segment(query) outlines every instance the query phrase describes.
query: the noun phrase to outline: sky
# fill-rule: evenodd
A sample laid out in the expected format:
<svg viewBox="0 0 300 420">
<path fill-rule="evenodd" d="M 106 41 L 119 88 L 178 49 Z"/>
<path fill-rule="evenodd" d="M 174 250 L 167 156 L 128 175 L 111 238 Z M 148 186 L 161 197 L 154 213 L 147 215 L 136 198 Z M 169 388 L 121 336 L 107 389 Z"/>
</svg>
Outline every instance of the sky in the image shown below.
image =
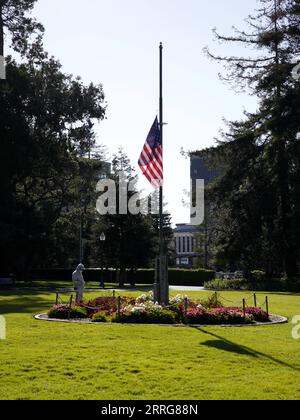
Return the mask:
<svg viewBox="0 0 300 420">
<path fill-rule="evenodd" d="M 189 186 L 189 161 L 180 154 L 182 148 L 186 151 L 197 150 L 212 146 L 223 125 L 222 119 L 234 120 L 242 118 L 244 110 L 253 111 L 257 107 L 256 99 L 246 94 L 237 94 L 218 79 L 218 73 L 222 71 L 222 67 L 205 56 L 202 49 L 207 46 L 214 52 L 230 55 L 236 52 L 249 55 L 244 49 L 220 44 L 213 39 L 212 28 L 217 27 L 218 31 L 227 35 L 232 33 L 232 26 L 245 28 L 244 20 L 257 6 L 256 0 L 101 0 L 38 0 L 33 14 L 46 28 L 44 48 L 62 62 L 64 72 L 81 76 L 84 82 L 102 83 L 107 101 L 107 119 L 96 125 L 97 142 L 107 146 L 111 156 L 122 146 L 139 173 L 137 162 L 148 133 L 159 108 L 159 42 L 164 44 L 164 120 L 167 124 L 164 130 L 164 155 L 165 179 L 164 192 L 167 209 L 172 215 L 173 224 L 189 222 L 189 209 L 182 204 L 184 192 Z M 142 178 L 139 185 L 148 192 L 152 187 Z"/>
</svg>

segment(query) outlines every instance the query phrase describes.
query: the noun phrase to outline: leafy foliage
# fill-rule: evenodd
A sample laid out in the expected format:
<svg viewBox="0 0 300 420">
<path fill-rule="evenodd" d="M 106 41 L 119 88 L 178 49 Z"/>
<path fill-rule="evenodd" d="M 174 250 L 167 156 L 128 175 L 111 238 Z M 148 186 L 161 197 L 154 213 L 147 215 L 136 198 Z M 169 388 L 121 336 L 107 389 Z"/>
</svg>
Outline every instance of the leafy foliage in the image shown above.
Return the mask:
<svg viewBox="0 0 300 420">
<path fill-rule="evenodd" d="M 215 272 L 211 270 L 197 269 L 194 270 L 188 269 L 169 268 L 168 273 L 169 284 L 182 286 L 182 285 L 199 287 L 203 286 L 204 282 L 213 279 L 215 275 Z M 129 275 L 128 277 L 133 283 L 138 284 L 153 284 L 153 280 L 155 275 L 154 269 L 139 269 Z"/>
<path fill-rule="evenodd" d="M 242 279 L 231 279 L 225 280 L 216 279 L 205 283 L 204 285 L 205 289 L 210 290 L 240 290 L 263 291 L 270 291 L 293 292 L 300 292 L 299 282 L 297 279 L 275 278 L 267 278 L 263 281 L 260 280 L 258 281 Z"/>
<path fill-rule="evenodd" d="M 208 51 L 211 58 L 223 63 L 228 71 L 226 78 L 237 87 L 248 87 L 259 99 L 259 108 L 254 114 L 245 113 L 245 120 L 229 122 L 228 127 L 218 142 L 218 146 L 198 153 L 215 165 L 222 165 L 225 173 L 208 188 L 207 197 L 211 204 L 216 215 L 213 238 L 217 265 L 232 270 L 243 269 L 248 277 L 253 268 L 265 271 L 270 276 L 285 274 L 289 278 L 297 276 L 300 255 L 299 224 L 300 202 L 299 198 L 300 158 L 299 134 L 300 84 L 291 75 L 295 59 L 300 50 L 300 25 L 299 2 L 291 0 L 261 0 L 261 7 L 256 16 L 248 18 L 249 32 L 235 30 L 235 35 L 227 37 L 214 32 L 220 42 L 235 43 L 257 50 L 249 57 L 215 56 Z"/>
<path fill-rule="evenodd" d="M 126 214 L 107 214 L 99 217 L 99 222 L 94 225 L 94 237 L 99 238 L 101 231 L 105 233 L 106 239 L 104 243 L 94 247 L 94 260 L 101 261 L 105 267 L 113 267 L 119 270 L 120 274 L 120 283 L 125 282 L 127 278 L 126 269 L 131 269 L 132 272 L 139 267 L 146 267 L 152 264 L 155 255 L 156 233 L 152 225 L 152 221 L 151 216 L 140 214 L 134 215 L 129 212 Z M 136 176 L 126 153 L 121 148 L 113 158 L 112 171 L 109 177 L 116 182 L 117 204 L 117 210 L 119 207 L 119 192 L 121 187 L 119 181 L 119 176 L 122 172 L 126 177 L 125 181 L 131 182 L 132 191 L 128 191 L 127 202 L 125 203 L 127 208 L 130 199 L 134 198 L 138 191 L 136 187 Z"/>
<path fill-rule="evenodd" d="M 121 313 L 120 319 L 116 314 L 113 320 L 115 322 L 127 323 L 142 324 L 175 324 L 176 316 L 174 312 L 164 309 L 163 310 L 139 311 L 125 311 Z"/>
<path fill-rule="evenodd" d="M 107 313 L 103 312 L 100 311 L 93 315 L 92 320 L 92 322 L 104 323 L 108 321 L 108 318 Z"/>
<path fill-rule="evenodd" d="M 87 318 L 87 313 L 85 309 L 81 307 L 71 307 L 70 309 L 70 305 L 60 304 L 61 305 L 56 305 L 51 308 L 48 312 L 48 317 L 54 319 L 82 319 Z"/>
<path fill-rule="evenodd" d="M 242 310 L 238 308 L 220 308 L 205 310 L 202 308 L 192 308 L 187 311 L 186 317 L 187 323 L 192 324 L 207 324 L 211 325 L 224 324 L 250 324 L 254 322 L 254 317 L 252 314 L 248 314 L 244 315 Z"/>
<path fill-rule="evenodd" d="M 253 284 L 249 284 L 245 279 L 215 279 L 204 283 L 204 285 L 205 289 L 212 290 L 247 290 L 253 288 Z"/>
<path fill-rule="evenodd" d="M 0 247 L 5 263 L 2 270 L 27 273 L 33 265 L 42 264 L 44 260 L 51 260 L 50 264 L 55 262 L 55 250 L 59 245 L 59 238 L 66 239 L 66 225 L 70 224 L 73 233 L 79 214 L 78 190 L 81 182 L 81 168 L 88 165 L 79 157 L 93 144 L 93 119 L 102 120 L 106 111 L 103 105 L 104 97 L 102 86 L 89 85 L 85 86 L 81 81 L 61 72 L 61 64 L 53 58 L 36 61 L 34 57 L 20 65 L 8 57 L 7 72 L 8 91 L 0 93 L 0 128 L 2 147 L 0 159 L 0 178 L 2 198 L 0 205 L 2 239 Z M 61 258 L 66 256 L 60 248 Z M 73 238 L 67 239 L 68 246 Z M 16 255 L 20 256 L 16 262 Z"/>
<path fill-rule="evenodd" d="M 171 298 L 169 306 L 162 306 L 152 300 L 154 297 L 152 291 L 148 295 L 144 294 L 134 299 L 123 296 L 120 301 L 120 308 L 117 304 L 118 300 L 114 297 L 105 296 L 95 299 L 82 307 L 88 310 L 89 316 L 93 322 L 107 322 L 145 324 L 167 324 L 182 323 L 215 325 L 220 324 L 246 324 L 256 322 L 269 322 L 269 316 L 264 310 L 250 306 L 246 308 L 245 314 L 242 308 L 234 307 L 225 307 L 220 300 L 219 296 L 215 293 L 204 300 L 192 300 L 188 296 L 178 295 Z M 91 310 L 94 306 L 95 310 Z"/>
<path fill-rule="evenodd" d="M 0 0 L 0 53 L 2 53 L 4 42 L 4 34 L 6 33 L 10 37 L 12 46 L 15 50 L 23 55 L 27 54 L 30 50 L 43 57 L 42 38 L 44 30 L 43 26 L 33 18 L 30 15 L 37 0 Z"/>
</svg>

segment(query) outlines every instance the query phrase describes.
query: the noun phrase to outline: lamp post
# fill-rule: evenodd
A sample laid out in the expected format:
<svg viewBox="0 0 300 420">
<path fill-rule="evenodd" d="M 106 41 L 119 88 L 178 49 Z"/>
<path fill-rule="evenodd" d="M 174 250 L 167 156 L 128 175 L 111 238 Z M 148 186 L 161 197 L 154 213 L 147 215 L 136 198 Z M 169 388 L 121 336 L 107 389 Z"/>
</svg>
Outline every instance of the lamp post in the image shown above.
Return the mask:
<svg viewBox="0 0 300 420">
<path fill-rule="evenodd" d="M 104 243 L 106 239 L 104 232 L 102 232 L 101 236 L 100 234 L 101 250 L 101 278 L 100 287 L 105 288 L 104 282 L 103 269 L 103 259 Z"/>
</svg>

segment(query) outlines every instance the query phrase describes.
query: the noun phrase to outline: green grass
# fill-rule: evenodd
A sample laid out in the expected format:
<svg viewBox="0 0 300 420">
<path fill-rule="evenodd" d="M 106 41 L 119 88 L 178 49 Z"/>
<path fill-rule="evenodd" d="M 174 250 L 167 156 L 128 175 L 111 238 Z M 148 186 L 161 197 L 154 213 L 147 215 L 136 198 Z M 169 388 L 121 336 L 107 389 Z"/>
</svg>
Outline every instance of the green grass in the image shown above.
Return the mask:
<svg viewBox="0 0 300 420">
<path fill-rule="evenodd" d="M 54 301 L 55 295 L 49 292 L 31 294 L 23 290 L 22 292 L 0 291 L 0 314 L 5 315 L 7 323 L 7 339 L 0 341 L 0 399 L 147 399 L 300 399 L 300 340 L 293 340 L 291 334 L 292 324 L 273 326 L 233 328 L 210 327 L 200 328 L 157 326 L 93 325 L 74 325 L 37 321 L 32 318 L 33 314 L 45 312 Z M 300 295 L 269 293 L 271 311 L 291 318 L 300 313 Z M 223 297 L 232 300 L 241 300 L 248 292 L 223 292 Z M 187 292 L 192 297 L 202 297 L 210 293 Z M 94 292 L 85 295 L 90 298 L 100 295 Z M 260 301 L 266 294 L 258 294 Z"/>
</svg>

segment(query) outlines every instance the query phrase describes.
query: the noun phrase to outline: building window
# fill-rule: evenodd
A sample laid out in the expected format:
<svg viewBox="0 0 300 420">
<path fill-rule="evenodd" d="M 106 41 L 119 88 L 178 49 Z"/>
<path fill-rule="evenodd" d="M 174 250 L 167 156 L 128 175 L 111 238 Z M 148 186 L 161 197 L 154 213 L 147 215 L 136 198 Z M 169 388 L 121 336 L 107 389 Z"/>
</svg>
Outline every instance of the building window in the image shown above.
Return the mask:
<svg viewBox="0 0 300 420">
<path fill-rule="evenodd" d="M 186 243 L 185 239 L 187 238 L 183 237 L 182 240 L 183 238 L 183 253 L 187 252 L 186 251 Z"/>
</svg>

